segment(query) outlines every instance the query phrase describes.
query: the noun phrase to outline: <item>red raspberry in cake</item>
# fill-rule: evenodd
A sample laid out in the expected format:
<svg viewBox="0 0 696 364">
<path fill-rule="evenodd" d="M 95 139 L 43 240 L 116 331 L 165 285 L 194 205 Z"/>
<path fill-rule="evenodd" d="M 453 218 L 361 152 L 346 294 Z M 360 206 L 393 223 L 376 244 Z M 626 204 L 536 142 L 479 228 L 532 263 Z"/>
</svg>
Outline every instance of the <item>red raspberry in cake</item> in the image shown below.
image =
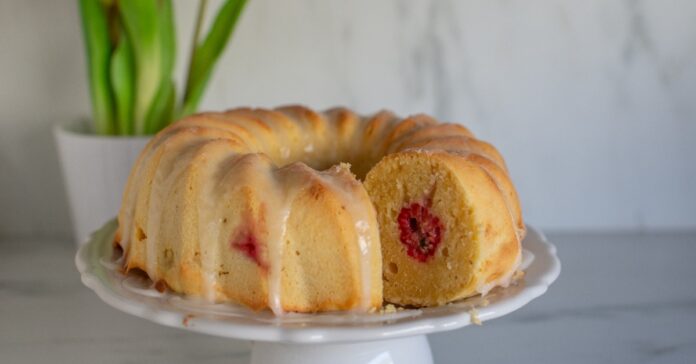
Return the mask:
<svg viewBox="0 0 696 364">
<path fill-rule="evenodd" d="M 400 242 L 406 246 L 408 255 L 421 262 L 427 261 L 435 252 L 442 239 L 443 226 L 438 217 L 432 214 L 428 208 L 418 203 L 414 203 L 403 208 L 400 212 L 397 219 L 400 232 Z"/>
<path fill-rule="evenodd" d="M 259 242 L 255 236 L 252 231 L 246 230 L 242 230 L 241 232 L 237 233 L 235 238 L 231 241 L 231 247 L 244 253 L 248 257 L 254 261 L 258 266 L 264 267 L 264 265 L 261 261 L 259 245 Z"/>
</svg>

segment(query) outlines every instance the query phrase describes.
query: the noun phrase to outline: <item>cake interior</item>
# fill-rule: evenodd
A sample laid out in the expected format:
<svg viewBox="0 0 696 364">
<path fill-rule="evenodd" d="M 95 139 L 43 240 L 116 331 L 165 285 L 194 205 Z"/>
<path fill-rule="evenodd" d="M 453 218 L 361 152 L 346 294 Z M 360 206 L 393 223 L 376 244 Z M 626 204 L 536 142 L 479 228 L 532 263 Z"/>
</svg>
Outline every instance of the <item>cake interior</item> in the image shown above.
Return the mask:
<svg viewBox="0 0 696 364">
<path fill-rule="evenodd" d="M 381 163 L 378 169 L 371 172 L 366 186 L 377 212 L 384 261 L 383 266 L 384 292 L 385 300 L 394 303 L 419 306 L 434 302 L 442 304 L 471 284 L 476 252 L 474 245 L 476 230 L 472 225 L 471 210 L 456 178 L 447 167 L 437 160 L 408 154 L 399 158 L 389 158 Z M 409 242 L 408 234 L 416 238 L 418 244 L 414 249 Z"/>
</svg>

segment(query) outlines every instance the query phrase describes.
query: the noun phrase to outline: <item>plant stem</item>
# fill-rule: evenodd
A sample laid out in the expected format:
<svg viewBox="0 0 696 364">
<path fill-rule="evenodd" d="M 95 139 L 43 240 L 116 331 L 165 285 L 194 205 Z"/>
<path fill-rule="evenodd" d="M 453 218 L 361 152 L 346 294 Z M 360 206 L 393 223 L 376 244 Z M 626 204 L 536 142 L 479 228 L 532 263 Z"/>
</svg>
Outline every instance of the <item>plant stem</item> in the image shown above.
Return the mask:
<svg viewBox="0 0 696 364">
<path fill-rule="evenodd" d="M 183 94 L 183 104 L 188 97 L 190 89 L 192 82 L 194 61 L 202 27 L 204 22 L 205 14 L 207 6 L 207 0 L 200 0 L 199 5 L 197 17 L 195 25 L 188 68 L 187 72 L 187 76 L 186 83 Z"/>
</svg>

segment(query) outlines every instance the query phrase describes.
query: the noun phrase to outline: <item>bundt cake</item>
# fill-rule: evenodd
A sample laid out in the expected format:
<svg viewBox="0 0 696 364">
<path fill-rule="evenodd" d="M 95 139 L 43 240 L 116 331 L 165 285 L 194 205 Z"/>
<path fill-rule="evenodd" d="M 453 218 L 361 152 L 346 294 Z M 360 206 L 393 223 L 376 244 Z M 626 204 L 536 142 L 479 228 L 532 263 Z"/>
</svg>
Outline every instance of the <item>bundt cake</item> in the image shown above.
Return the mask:
<svg viewBox="0 0 696 364">
<path fill-rule="evenodd" d="M 385 301 L 403 305 L 430 306 L 489 291 L 494 286 L 507 284 L 520 262 L 520 241 L 525 232 L 518 199 L 502 158 L 493 146 L 475 138 L 465 127 L 455 124 L 441 124 L 429 116 L 418 115 L 403 119 L 385 111 L 364 118 L 343 107 L 317 112 L 299 105 L 269 109 L 240 108 L 218 113 L 200 113 L 174 123 L 156 135 L 143 150 L 133 168 L 124 192 L 115 242 L 123 251 L 125 270 L 141 269 L 157 284 L 183 294 L 218 302 L 236 302 L 257 310 L 269 308 L 275 313 L 376 309 Z"/>
</svg>

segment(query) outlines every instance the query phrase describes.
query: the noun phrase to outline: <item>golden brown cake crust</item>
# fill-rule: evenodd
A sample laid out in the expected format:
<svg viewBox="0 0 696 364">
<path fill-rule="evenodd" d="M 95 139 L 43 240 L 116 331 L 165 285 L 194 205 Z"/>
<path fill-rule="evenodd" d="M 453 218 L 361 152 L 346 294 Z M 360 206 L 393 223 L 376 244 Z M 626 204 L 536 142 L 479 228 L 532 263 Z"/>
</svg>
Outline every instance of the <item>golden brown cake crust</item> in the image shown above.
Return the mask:
<svg viewBox="0 0 696 364">
<path fill-rule="evenodd" d="M 124 250 L 126 270 L 139 269 L 176 292 L 220 302 L 235 302 L 257 310 L 269 308 L 277 314 L 287 311 L 312 312 L 339 310 L 368 310 L 381 306 L 383 299 L 400 304 L 435 305 L 477 293 L 503 283 L 516 267 L 524 228 L 518 198 L 501 155 L 492 145 L 477 139 L 467 128 L 457 124 L 441 124 L 425 114 L 402 119 L 387 110 L 365 118 L 343 107 L 320 112 L 301 106 L 287 106 L 274 109 L 238 108 L 219 113 L 200 113 L 176 122 L 156 135 L 141 152 L 125 188 L 115 243 Z M 429 262 L 410 261 L 400 240 L 395 212 L 422 201 L 425 216 L 437 216 L 439 241 Z M 434 283 L 434 291 L 401 289 L 415 282 Z M 389 271 L 397 260 L 401 266 L 401 275 Z M 414 279 L 417 272 L 432 279 Z M 443 180 L 432 182 L 431 176 L 440 176 Z M 415 188 L 431 189 L 416 194 Z M 450 195 L 434 191 L 436 186 Z M 422 198 L 432 199 L 428 206 Z"/>
</svg>

